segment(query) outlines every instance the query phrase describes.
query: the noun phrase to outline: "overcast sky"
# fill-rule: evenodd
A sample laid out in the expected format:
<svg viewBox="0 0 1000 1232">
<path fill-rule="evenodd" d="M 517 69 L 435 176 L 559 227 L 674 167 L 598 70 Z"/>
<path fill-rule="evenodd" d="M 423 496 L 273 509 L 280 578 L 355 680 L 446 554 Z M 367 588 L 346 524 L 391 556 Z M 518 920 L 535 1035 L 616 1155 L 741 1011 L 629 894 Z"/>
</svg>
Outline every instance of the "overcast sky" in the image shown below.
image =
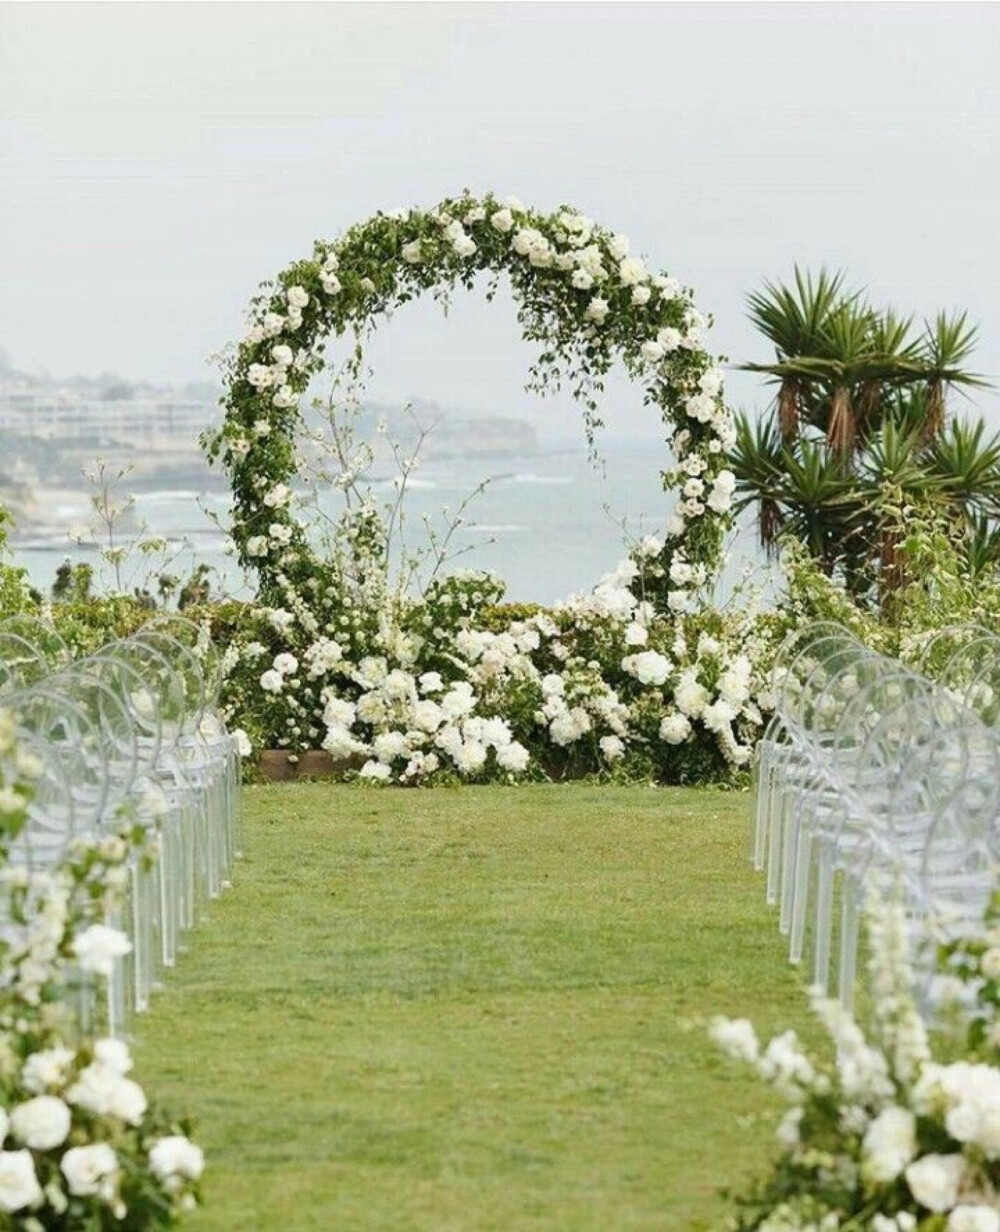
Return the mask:
<svg viewBox="0 0 1000 1232">
<path fill-rule="evenodd" d="M 510 193 L 546 209 L 566 201 L 631 236 L 635 249 L 697 289 L 699 305 L 716 315 L 715 349 L 737 360 L 766 355 L 743 321 L 742 297 L 762 279 L 787 276 L 795 262 L 846 268 L 878 298 L 917 314 L 963 305 L 982 326 L 978 368 L 1000 374 L 1000 140 L 1000 6 L 987 4 L 294 4 L 2 4 L 0 8 L 0 342 L 18 367 L 184 381 L 208 376 L 205 357 L 239 333 L 243 308 L 257 282 L 379 207 L 431 203 L 464 187 Z M 529 411 L 520 387 L 531 354 L 519 337 L 510 307 L 469 296 L 447 322 L 431 304 L 407 308 L 379 339 L 377 394 L 394 398 L 421 396 L 481 410 Z M 657 431 L 632 392 L 615 386 L 607 416 L 624 436 Z M 571 427 L 571 409 L 557 405 L 541 412 L 554 433 Z M 734 401 L 743 406 L 761 397 L 753 380 L 733 380 Z M 996 398 L 978 399 L 994 416 Z"/>
</svg>

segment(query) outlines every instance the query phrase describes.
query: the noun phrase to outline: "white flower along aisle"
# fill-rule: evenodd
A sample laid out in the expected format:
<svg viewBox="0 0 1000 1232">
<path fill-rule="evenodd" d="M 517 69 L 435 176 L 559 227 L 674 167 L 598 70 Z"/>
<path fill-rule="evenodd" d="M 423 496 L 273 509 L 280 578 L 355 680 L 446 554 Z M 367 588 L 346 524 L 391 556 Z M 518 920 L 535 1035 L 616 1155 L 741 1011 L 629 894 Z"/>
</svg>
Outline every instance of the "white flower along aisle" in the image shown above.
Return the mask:
<svg viewBox="0 0 1000 1232">
<path fill-rule="evenodd" d="M 258 574 L 263 633 L 230 646 L 231 706 L 241 716 L 263 709 L 277 745 L 296 751 L 322 745 L 336 756 L 365 758 L 365 777 L 417 781 L 439 772 L 502 777 L 531 770 L 531 748 L 573 754 L 584 770 L 609 766 L 639 750 L 644 769 L 659 767 L 663 750 L 708 741 L 731 764 L 743 764 L 761 719 L 750 623 L 738 617 L 685 627 L 684 613 L 700 611 L 696 594 L 717 571 L 735 484 L 724 462 L 735 432 L 723 399 L 723 376 L 704 348 L 706 322 L 676 278 L 650 272 L 627 241 L 568 207 L 543 215 L 512 199 L 463 195 L 429 210 L 378 214 L 284 271 L 252 304 L 250 332 L 227 359 L 224 425 L 205 444 L 230 475 L 234 496 L 233 535 L 242 563 Z M 661 538 L 650 537 L 589 595 L 574 597 L 551 613 L 530 612 L 505 624 L 482 618 L 503 593 L 494 578 L 466 572 L 436 582 L 418 599 L 390 593 L 376 510 L 362 507 L 340 527 L 351 565 L 314 550 L 291 488 L 299 472 L 300 399 L 324 365 L 327 338 L 349 334 L 357 340 L 353 368 L 361 370 L 363 338 L 395 309 L 428 290 L 440 297 L 484 273 L 509 276 L 524 337 L 542 348 L 528 376 L 533 391 L 569 386 L 582 408 L 589 438 L 599 424 L 597 396 L 615 359 L 645 387 L 647 404 L 659 408 L 676 464 L 662 479 L 679 496 Z"/>
</svg>

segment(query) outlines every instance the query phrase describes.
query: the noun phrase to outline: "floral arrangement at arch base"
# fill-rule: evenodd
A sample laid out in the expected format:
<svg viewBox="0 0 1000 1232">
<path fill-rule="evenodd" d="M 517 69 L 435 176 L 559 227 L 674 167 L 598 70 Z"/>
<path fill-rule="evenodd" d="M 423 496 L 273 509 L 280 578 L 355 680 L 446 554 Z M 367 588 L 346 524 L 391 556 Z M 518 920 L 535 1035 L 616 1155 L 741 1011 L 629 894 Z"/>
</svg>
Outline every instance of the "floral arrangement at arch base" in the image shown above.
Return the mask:
<svg viewBox="0 0 1000 1232">
<path fill-rule="evenodd" d="M 867 1032 L 837 1003 L 817 994 L 812 1003 L 833 1047 L 835 1059 L 824 1063 L 805 1053 L 794 1031 L 787 1031 L 762 1046 L 749 1020 L 717 1019 L 712 1028 L 713 1039 L 731 1056 L 750 1065 L 789 1105 L 777 1131 L 780 1154 L 770 1174 L 751 1193 L 740 1197 L 727 1229 L 763 1232 L 1000 1232 L 1000 1073 L 993 1056 L 980 1054 L 972 1034 L 961 1041 L 958 1060 L 942 1061 L 934 1057 L 949 1041 L 933 1041 L 917 1010 L 907 952 L 907 923 L 903 909 L 889 898 L 870 911 L 868 976 L 873 1019 Z M 994 930 L 991 946 L 1000 955 L 1000 935 Z"/>
<path fill-rule="evenodd" d="M 133 1062 L 128 1047 L 118 1039 L 89 1037 L 82 1029 L 77 1011 L 82 981 L 102 982 L 130 947 L 125 935 L 104 922 L 118 907 L 127 876 L 126 863 L 143 841 L 142 832 L 127 829 L 94 842 L 75 840 L 61 869 L 40 874 L 6 862 L 9 844 L 23 826 L 39 766 L 34 755 L 19 747 L 12 716 L 0 709 L 0 888 L 7 919 L 0 948 L 0 1227 L 27 1232 L 136 1232 L 170 1227 L 198 1202 L 198 1185 L 204 1165 L 202 1150 L 188 1138 L 189 1126 L 150 1106 L 143 1088 L 132 1078 Z"/>
</svg>

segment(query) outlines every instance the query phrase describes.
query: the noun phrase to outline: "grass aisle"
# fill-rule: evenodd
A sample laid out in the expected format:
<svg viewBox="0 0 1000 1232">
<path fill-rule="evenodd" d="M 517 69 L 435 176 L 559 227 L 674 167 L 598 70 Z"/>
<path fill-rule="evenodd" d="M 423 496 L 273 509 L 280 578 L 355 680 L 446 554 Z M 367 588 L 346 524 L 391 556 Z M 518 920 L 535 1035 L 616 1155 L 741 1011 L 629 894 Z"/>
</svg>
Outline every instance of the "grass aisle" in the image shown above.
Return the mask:
<svg viewBox="0 0 1000 1232">
<path fill-rule="evenodd" d="M 761 1087 L 718 1057 L 703 1031 L 712 1013 L 750 1013 L 768 1028 L 803 1021 L 803 998 L 746 857 L 746 796 L 692 790 L 577 786 L 383 791 L 312 784 L 251 789 L 247 794 L 246 854 L 235 889 L 218 903 L 140 1029 L 139 1074 L 165 1103 L 194 1113 L 210 1164 L 206 1210 L 191 1220 L 191 1229 L 472 1229 L 688 1229 L 709 1226 L 724 1210 L 714 1190 L 760 1167 L 772 1123 L 762 1116 Z"/>
</svg>

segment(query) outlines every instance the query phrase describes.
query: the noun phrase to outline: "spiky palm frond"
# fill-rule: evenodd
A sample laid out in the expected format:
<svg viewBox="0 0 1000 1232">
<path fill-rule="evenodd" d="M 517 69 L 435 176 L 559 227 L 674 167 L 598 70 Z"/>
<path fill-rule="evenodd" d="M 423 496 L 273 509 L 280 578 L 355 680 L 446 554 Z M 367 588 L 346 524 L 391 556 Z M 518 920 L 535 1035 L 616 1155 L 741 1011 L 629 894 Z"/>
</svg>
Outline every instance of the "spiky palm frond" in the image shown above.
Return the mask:
<svg viewBox="0 0 1000 1232">
<path fill-rule="evenodd" d="M 741 413 L 736 416 L 736 442 L 728 460 L 737 480 L 735 507 L 737 514 L 753 504 L 758 505 L 757 520 L 761 545 L 769 552 L 774 549 L 784 521 L 779 502 L 781 493 L 783 469 L 783 447 L 777 431 L 771 422 Z"/>
<path fill-rule="evenodd" d="M 964 557 L 967 570 L 973 578 L 979 577 L 995 569 L 1000 562 L 1000 528 L 984 515 L 980 514 L 969 518 L 968 530 L 964 542 Z"/>
<path fill-rule="evenodd" d="M 948 426 L 946 431 L 935 439 L 925 453 L 925 465 L 928 472 L 939 479 L 951 498 L 969 506 L 974 505 L 1000 513 L 1000 434 L 986 435 L 986 424 L 981 420 L 969 423 L 954 419 Z"/>
<path fill-rule="evenodd" d="M 824 326 L 831 312 L 842 303 L 855 301 L 861 293 L 844 291 L 844 276 L 841 271 L 830 275 L 824 267 L 815 278 L 797 266 L 794 270 L 794 289 L 782 283 L 765 282 L 763 291 L 747 295 L 748 315 L 758 330 L 773 343 L 778 360 L 790 357 L 815 355 L 822 342 Z"/>
</svg>

